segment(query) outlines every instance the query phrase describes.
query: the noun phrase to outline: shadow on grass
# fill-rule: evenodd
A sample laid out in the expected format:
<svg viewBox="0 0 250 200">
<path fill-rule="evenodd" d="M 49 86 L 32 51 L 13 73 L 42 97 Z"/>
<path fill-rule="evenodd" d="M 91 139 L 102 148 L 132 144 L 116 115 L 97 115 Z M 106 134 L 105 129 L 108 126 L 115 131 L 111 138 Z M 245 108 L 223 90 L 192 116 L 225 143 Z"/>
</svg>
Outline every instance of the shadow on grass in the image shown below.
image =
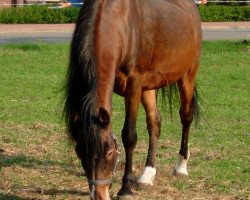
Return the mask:
<svg viewBox="0 0 250 200">
<path fill-rule="evenodd" d="M 76 176 L 82 176 L 83 174 L 76 173 L 73 169 L 69 169 L 72 167 L 68 164 L 63 162 L 57 161 L 48 160 L 48 159 L 43 160 L 39 160 L 32 157 L 21 154 L 12 155 L 8 155 L 3 149 L 0 149 L 0 170 L 5 167 L 18 166 L 26 168 L 34 168 L 45 167 L 58 166 L 62 168 L 62 169 L 71 173 L 75 175 Z M 27 186 L 23 187 L 21 186 L 15 191 L 24 192 L 30 194 L 29 196 L 34 196 L 34 194 L 39 194 L 51 196 L 64 195 L 90 196 L 89 195 L 88 191 L 83 191 L 68 189 L 58 189 L 54 188 L 50 189 L 42 189 L 38 187 Z M 6 194 L 0 193 L 0 199 L 9 200 L 31 200 L 35 198 L 24 198 L 14 194 Z"/>
<path fill-rule="evenodd" d="M 47 159 L 43 160 L 39 160 L 32 157 L 21 154 L 13 155 L 8 155 L 4 154 L 4 151 L 1 151 L 0 154 L 0 170 L 4 167 L 9 167 L 14 165 L 18 165 L 22 167 L 29 168 L 34 168 L 40 166 L 45 167 L 58 166 L 62 168 L 64 170 L 69 172 L 70 173 L 75 175 L 76 176 L 84 176 L 84 173 L 78 173 L 73 170 L 71 165 L 67 163 L 58 161 L 49 160 Z"/>
<path fill-rule="evenodd" d="M 61 190 L 57 189 L 41 190 L 40 188 L 36 189 L 31 189 L 33 188 L 27 189 L 29 188 L 25 189 L 26 192 L 32 194 L 30 193 L 36 194 L 34 193 L 39 194 L 52 196 L 57 195 L 55 196 L 62 195 L 72 195 L 85 196 L 89 196 L 89 192 L 83 192 L 76 190 L 65 190 L 67 189 Z M 14 195 L 8 194 L 4 194 L 0 193 L 0 199 L 7 200 L 33 200 L 36 198 L 31 198 L 25 197 L 25 198 Z"/>
<path fill-rule="evenodd" d="M 71 195 L 88 196 L 89 196 L 89 192 L 84 192 L 76 190 L 72 190 L 62 189 L 63 190 L 57 189 L 43 189 L 43 190 L 39 188 L 35 189 L 26 189 L 27 192 L 31 193 L 35 193 L 45 195 L 66 195 L 64 194 Z"/>
<path fill-rule="evenodd" d="M 46 166 L 55 166 L 57 165 L 63 167 L 67 167 L 69 166 L 65 163 L 60 162 L 56 161 L 48 160 L 38 160 L 32 157 L 21 154 L 15 155 L 1 155 L 0 153 L 0 158 L 1 162 L 0 164 L 0 168 L 4 167 L 8 167 L 14 165 L 18 165 L 29 168 L 30 167 L 41 165 Z"/>
<path fill-rule="evenodd" d="M 0 199 L 7 200 L 32 200 L 32 198 L 24 198 L 13 195 L 5 194 L 0 193 Z"/>
</svg>

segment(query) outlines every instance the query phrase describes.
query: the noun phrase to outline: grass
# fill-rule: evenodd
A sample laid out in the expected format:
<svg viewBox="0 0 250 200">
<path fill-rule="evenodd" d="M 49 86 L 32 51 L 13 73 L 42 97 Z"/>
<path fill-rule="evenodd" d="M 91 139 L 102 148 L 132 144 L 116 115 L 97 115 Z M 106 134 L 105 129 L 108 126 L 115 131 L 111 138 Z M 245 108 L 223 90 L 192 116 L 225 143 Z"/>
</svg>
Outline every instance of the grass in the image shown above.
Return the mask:
<svg viewBox="0 0 250 200">
<path fill-rule="evenodd" d="M 60 44 L 35 43 L 31 44 L 6 45 L 0 46 L 0 152 L 0 199 L 12 200 L 33 199 L 88 199 L 88 187 L 78 159 L 68 141 L 62 117 L 63 95 L 62 89 L 67 68 L 69 44 Z M 178 103 L 174 108 L 172 123 L 167 106 L 163 106 L 159 99 L 159 106 L 163 117 L 162 132 L 158 147 L 157 162 L 157 175 L 155 181 L 155 186 L 151 189 L 134 190 L 136 194 L 134 199 L 236 199 L 249 199 L 250 161 L 250 120 L 249 106 L 250 92 L 249 43 L 245 41 L 218 41 L 214 42 L 204 42 L 200 69 L 197 79 L 201 99 L 202 119 L 198 128 L 191 127 L 190 142 L 191 158 L 189 164 L 189 177 L 185 179 L 178 179 L 172 176 L 172 169 L 175 164 L 181 136 L 181 128 L 178 113 Z M 135 171 L 138 176 L 144 165 L 148 141 L 144 111 L 140 108 L 137 129 L 139 139 L 135 153 Z M 113 128 L 119 137 L 124 119 L 124 112 L 123 99 L 114 94 Z M 117 170 L 110 196 L 115 196 L 120 187 L 124 164 L 123 158 Z M 124 151 L 121 156 L 124 158 Z M 118 138 L 121 145 L 120 137 Z"/>
</svg>

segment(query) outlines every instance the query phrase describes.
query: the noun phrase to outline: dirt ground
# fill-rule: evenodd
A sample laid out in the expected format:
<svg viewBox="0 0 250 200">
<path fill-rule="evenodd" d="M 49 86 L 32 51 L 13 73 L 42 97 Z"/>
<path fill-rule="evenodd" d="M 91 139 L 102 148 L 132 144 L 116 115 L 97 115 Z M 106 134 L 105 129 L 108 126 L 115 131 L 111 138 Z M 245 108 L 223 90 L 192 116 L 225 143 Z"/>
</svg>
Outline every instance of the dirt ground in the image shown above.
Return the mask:
<svg viewBox="0 0 250 200">
<path fill-rule="evenodd" d="M 35 152 L 33 151 L 24 153 L 19 149 L 6 147 L 0 150 L 1 163 L 0 199 L 7 200 L 48 200 L 53 199 L 60 200 L 67 199 L 71 200 L 84 199 L 89 199 L 88 192 L 88 186 L 78 161 L 73 161 L 69 164 L 65 164 L 58 162 L 36 160 L 31 157 Z M 155 199 L 164 200 L 191 200 L 227 200 L 242 199 L 240 198 L 221 195 L 211 192 L 211 190 L 202 180 L 191 190 L 184 189 L 180 190 L 174 187 L 171 187 L 168 183 L 169 180 L 178 179 L 173 176 L 171 167 L 167 168 L 160 168 L 159 165 L 155 181 L 155 185 L 151 188 L 140 188 L 136 187 L 133 189 L 134 193 L 132 200 L 151 200 Z M 110 192 L 112 199 L 116 199 L 116 195 L 121 185 L 121 179 L 123 171 L 123 163 L 120 163 L 114 179 L 114 183 Z M 139 175 L 141 169 L 136 167 L 134 169 L 137 175 Z M 192 181 L 190 177 L 184 181 Z M 35 155 L 39 155 L 38 150 Z"/>
</svg>

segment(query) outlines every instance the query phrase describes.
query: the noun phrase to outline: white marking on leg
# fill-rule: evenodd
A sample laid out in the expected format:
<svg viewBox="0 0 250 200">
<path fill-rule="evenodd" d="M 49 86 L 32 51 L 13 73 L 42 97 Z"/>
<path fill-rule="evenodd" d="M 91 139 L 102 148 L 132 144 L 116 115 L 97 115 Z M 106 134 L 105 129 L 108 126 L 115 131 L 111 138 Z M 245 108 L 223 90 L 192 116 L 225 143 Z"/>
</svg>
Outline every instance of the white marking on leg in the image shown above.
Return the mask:
<svg viewBox="0 0 250 200">
<path fill-rule="evenodd" d="M 184 159 L 184 156 L 183 156 L 179 154 L 178 155 L 178 159 L 175 170 L 174 174 L 179 175 L 177 174 L 184 175 L 188 175 L 187 166 L 188 160 L 190 156 L 190 155 L 189 151 L 188 154 L 187 159 Z"/>
<path fill-rule="evenodd" d="M 138 183 L 142 184 L 153 185 L 153 181 L 156 174 L 156 168 L 150 167 L 145 167 L 143 172 L 139 179 L 138 178 Z"/>
</svg>

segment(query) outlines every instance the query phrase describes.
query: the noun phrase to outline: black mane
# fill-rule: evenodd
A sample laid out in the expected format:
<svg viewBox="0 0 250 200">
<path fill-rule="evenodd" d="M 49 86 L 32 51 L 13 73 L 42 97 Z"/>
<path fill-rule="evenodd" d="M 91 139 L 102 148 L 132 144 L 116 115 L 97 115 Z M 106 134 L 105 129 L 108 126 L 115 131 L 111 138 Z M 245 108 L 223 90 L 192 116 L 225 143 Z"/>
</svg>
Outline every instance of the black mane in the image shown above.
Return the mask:
<svg viewBox="0 0 250 200">
<path fill-rule="evenodd" d="M 94 60 L 90 46 L 86 45 L 92 37 L 89 37 L 91 26 L 91 18 L 93 14 L 95 1 L 91 0 L 87 0 L 81 9 L 78 19 L 76 23 L 76 27 L 71 44 L 70 60 L 69 64 L 67 81 L 66 84 L 66 98 L 64 110 L 68 132 L 74 140 L 76 144 L 76 151 L 79 156 L 87 166 L 93 166 L 93 163 L 88 162 L 94 162 L 95 153 L 101 150 L 101 145 L 100 136 L 96 125 L 93 119 L 93 117 L 97 115 L 96 105 L 98 100 L 96 92 L 97 84 L 97 79 Z M 77 114 L 78 118 L 76 121 L 74 118 Z"/>
</svg>

